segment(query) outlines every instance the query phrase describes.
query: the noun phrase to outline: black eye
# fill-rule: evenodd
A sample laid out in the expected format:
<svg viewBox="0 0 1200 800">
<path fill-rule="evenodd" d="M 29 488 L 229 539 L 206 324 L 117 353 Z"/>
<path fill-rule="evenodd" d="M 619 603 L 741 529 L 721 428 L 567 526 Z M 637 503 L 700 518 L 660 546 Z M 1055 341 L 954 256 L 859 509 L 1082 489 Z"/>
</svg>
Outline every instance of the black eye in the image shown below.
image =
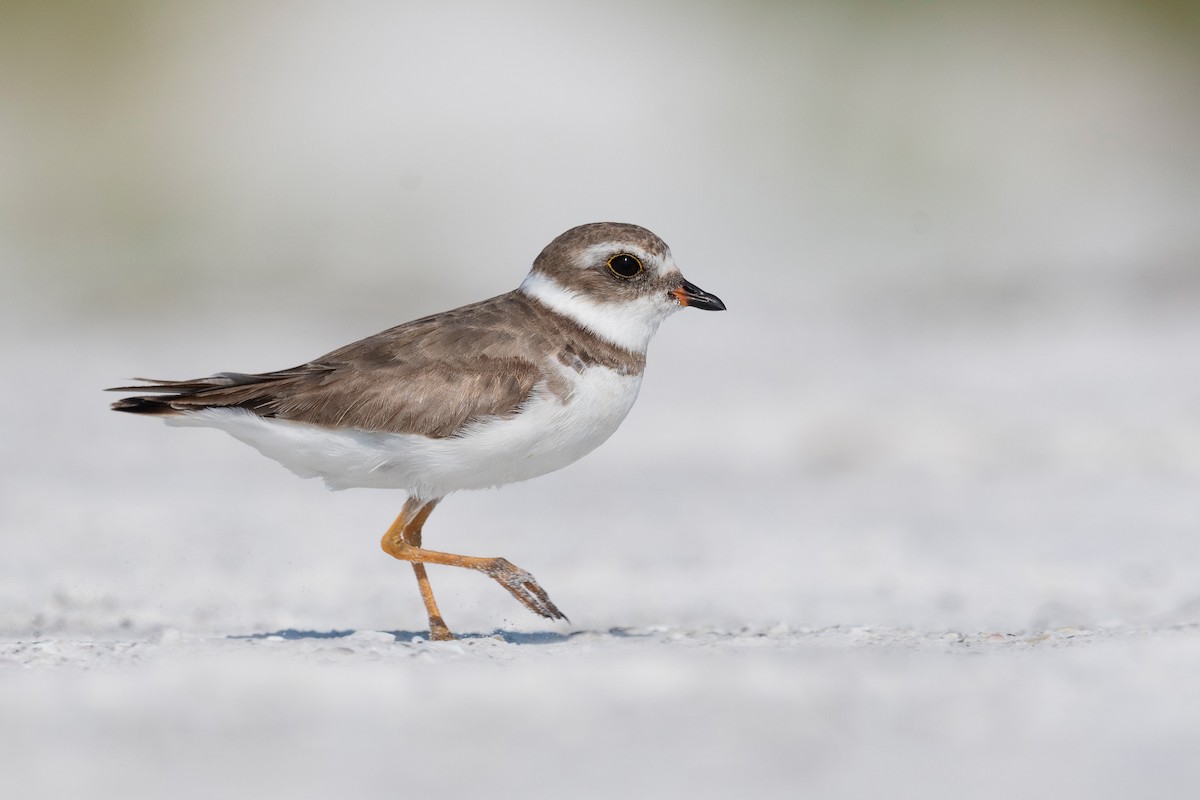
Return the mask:
<svg viewBox="0 0 1200 800">
<path fill-rule="evenodd" d="M 623 278 L 631 278 L 642 272 L 643 266 L 640 260 L 636 257 L 629 254 L 623 253 L 613 256 L 607 263 L 608 268 L 617 276 Z"/>
</svg>

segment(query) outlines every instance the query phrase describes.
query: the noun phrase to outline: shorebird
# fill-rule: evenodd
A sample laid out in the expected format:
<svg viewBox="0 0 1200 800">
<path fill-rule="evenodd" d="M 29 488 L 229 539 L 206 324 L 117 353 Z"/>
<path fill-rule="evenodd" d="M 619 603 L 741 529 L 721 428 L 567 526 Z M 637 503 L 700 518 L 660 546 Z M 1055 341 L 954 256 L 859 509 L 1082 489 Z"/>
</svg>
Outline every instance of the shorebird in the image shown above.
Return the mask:
<svg viewBox="0 0 1200 800">
<path fill-rule="evenodd" d="M 434 641 L 454 638 L 438 609 L 424 565 L 439 564 L 477 570 L 497 581 L 531 612 L 552 619 L 566 619 L 532 575 L 502 558 L 479 558 L 422 548 L 422 528 L 438 502 L 454 491 L 495 487 L 543 475 L 574 462 L 612 436 L 639 395 L 649 342 L 664 319 L 684 307 L 724 311 L 722 300 L 685 280 L 664 241 L 637 225 L 606 222 L 577 226 L 555 238 L 535 260 L 518 289 L 474 304 L 408 322 L 347 345 L 297 367 L 262 374 L 224 373 L 186 381 L 157 381 L 109 390 L 146 393 L 115 401 L 113 410 L 161 417 L 171 424 L 220 428 L 303 477 L 321 477 L 330 488 L 377 487 L 403 489 L 409 494 L 402 511 L 381 539 L 386 553 L 413 565 Z"/>
</svg>

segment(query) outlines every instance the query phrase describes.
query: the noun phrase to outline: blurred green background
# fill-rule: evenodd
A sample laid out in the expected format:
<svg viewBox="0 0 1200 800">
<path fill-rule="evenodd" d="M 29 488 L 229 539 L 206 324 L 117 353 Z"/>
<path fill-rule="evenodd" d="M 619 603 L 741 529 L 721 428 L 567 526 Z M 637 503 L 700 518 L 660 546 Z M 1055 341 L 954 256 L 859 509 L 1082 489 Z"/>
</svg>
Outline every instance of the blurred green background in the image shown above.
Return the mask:
<svg viewBox="0 0 1200 800">
<path fill-rule="evenodd" d="M 9 319 L 58 318 L 287 303 L 336 315 L 391 311 L 399 318 L 509 290 L 542 245 L 570 225 L 607 218 L 642 223 L 667 238 L 690 277 L 743 310 L 822 309 L 832 296 L 854 308 L 924 320 L 983 315 L 1010 321 L 1086 308 L 1159 313 L 1200 299 L 1200 5 L 1194 2 L 916 3 L 857 2 L 607 3 L 23 2 L 0 3 L 0 257 Z"/>
</svg>

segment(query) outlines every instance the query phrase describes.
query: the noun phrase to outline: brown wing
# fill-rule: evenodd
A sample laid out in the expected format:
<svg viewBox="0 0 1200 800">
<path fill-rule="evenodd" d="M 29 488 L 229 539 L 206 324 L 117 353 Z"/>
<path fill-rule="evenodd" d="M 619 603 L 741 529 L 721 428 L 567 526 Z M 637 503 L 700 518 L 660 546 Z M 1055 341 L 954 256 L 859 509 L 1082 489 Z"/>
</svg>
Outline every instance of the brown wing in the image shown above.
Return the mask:
<svg viewBox="0 0 1200 800">
<path fill-rule="evenodd" d="M 166 394 L 160 397 L 129 397 L 112 404 L 115 410 L 164 415 L 203 408 L 238 407 L 265 416 L 325 426 L 344 426 L 360 430 L 417 434 L 438 438 L 452 436 L 470 422 L 487 417 L 512 415 L 527 398 L 544 375 L 529 355 L 530 337 L 522 332 L 521 318 L 528 301 L 511 294 L 401 325 L 346 346 L 297 368 L 256 375 L 226 373 L 203 379 L 115 389 Z"/>
</svg>

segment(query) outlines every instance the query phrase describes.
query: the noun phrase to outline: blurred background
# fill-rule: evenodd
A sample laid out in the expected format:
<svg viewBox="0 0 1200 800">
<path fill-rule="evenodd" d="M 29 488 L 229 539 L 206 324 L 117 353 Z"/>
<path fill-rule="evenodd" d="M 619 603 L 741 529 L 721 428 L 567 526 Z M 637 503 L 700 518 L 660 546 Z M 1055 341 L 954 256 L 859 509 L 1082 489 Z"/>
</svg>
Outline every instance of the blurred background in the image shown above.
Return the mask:
<svg viewBox="0 0 1200 800">
<path fill-rule="evenodd" d="M 831 283 L 887 309 L 967 316 L 1040 312 L 1048 304 L 1078 308 L 1104 301 L 1123 309 L 1195 300 L 1198 238 L 1200 18 L 1193 2 L 1005 4 L 773 3 L 437 4 L 405 3 L 5 3 L 0 31 L 3 259 L 12 298 L 38 298 L 37 314 L 116 316 L 218 306 L 321 300 L 328 313 L 359 315 L 508 289 L 543 242 L 579 221 L 628 218 L 662 232 L 695 273 L 778 316 Z"/>
<path fill-rule="evenodd" d="M 924 3 L 422 3 L 6 2 L 0 9 L 0 300 L 9 379 L 0 426 L 8 459 L 0 491 L 8 629 L 100 624 L 89 615 L 136 625 L 419 625 L 416 595 L 374 546 L 402 499 L 386 492 L 328 496 L 218 434 L 176 431 L 109 413 L 99 389 L 138 374 L 166 378 L 283 368 L 395 323 L 515 288 L 542 245 L 573 224 L 609 219 L 641 223 L 665 237 L 691 280 L 726 299 L 728 314 L 679 314 L 658 335 L 641 401 L 623 430 L 588 461 L 529 486 L 457 498 L 437 512 L 429 532 L 446 550 L 504 551 L 552 586 L 572 583 L 603 620 L 789 620 L 797 624 L 1032 625 L 1194 618 L 1200 562 L 1196 483 L 1200 475 L 1200 82 L 1200 15 L 1194 2 Z M 472 576 L 446 576 L 476 626 L 508 624 L 492 607 L 507 601 Z M 336 585 L 359 587 L 365 569 L 380 605 L 348 614 Z M 165 577 L 180 573 L 204 584 L 206 567 L 247 581 L 219 594 Z"/>
</svg>

